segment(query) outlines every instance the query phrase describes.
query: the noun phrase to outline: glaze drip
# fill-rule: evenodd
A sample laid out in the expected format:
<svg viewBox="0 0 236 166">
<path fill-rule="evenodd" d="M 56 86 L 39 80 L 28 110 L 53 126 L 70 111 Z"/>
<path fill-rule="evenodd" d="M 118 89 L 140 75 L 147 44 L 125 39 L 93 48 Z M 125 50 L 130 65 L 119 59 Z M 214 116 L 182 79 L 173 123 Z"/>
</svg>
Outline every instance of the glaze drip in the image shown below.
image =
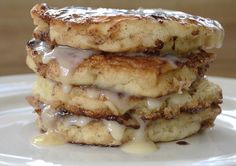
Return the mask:
<svg viewBox="0 0 236 166">
<path fill-rule="evenodd" d="M 132 140 L 129 142 L 123 145 L 122 144 L 121 150 L 128 153 L 139 154 L 147 154 L 155 152 L 157 149 L 157 145 L 147 138 L 146 135 L 145 130 L 147 123 L 137 116 L 135 116 L 136 120 L 139 122 L 140 126 L 140 128 L 136 130 L 134 130 L 134 134 Z"/>
</svg>

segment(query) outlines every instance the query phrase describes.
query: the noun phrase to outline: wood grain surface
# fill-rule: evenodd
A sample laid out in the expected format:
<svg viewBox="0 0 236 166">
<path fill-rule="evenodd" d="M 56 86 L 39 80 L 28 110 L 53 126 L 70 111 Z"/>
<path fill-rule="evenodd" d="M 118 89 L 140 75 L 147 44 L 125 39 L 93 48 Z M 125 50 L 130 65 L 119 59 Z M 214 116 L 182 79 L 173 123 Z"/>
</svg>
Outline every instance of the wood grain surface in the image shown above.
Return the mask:
<svg viewBox="0 0 236 166">
<path fill-rule="evenodd" d="M 31 72 L 25 64 L 25 59 L 26 55 L 25 48 L 25 44 L 32 36 L 32 32 L 34 27 L 31 20 L 29 12 L 33 5 L 44 1 L 52 6 L 57 6 L 59 7 L 71 5 L 81 6 L 102 7 L 125 8 L 136 8 L 140 7 L 147 8 L 163 8 L 182 11 L 201 16 L 216 19 L 222 24 L 225 29 L 225 38 L 223 48 L 216 50 L 211 50 L 212 52 L 216 52 L 218 55 L 217 59 L 211 66 L 208 72 L 208 75 L 222 76 L 227 77 L 236 77 L 236 57 L 235 53 L 236 49 L 236 0 L 199 0 L 195 1 L 185 0 L 180 1 L 176 0 L 162 1 L 164 0 L 121 0 L 117 1 L 113 0 L 96 0 L 91 1 L 85 0 L 77 0 L 57 1 L 53 0 L 35 1 L 28 0 L 18 1 L 14 0 L 10 1 L 2 0 L 0 2 L 0 75 L 18 74 L 29 73 Z"/>
</svg>

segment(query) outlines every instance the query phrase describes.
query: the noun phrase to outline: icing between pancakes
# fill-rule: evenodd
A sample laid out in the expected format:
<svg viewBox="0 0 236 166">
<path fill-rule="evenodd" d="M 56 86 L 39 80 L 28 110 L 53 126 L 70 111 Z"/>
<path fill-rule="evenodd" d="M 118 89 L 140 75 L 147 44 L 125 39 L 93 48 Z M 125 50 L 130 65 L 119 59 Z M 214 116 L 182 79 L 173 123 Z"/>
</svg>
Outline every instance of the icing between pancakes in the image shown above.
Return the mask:
<svg viewBox="0 0 236 166">
<path fill-rule="evenodd" d="M 83 127 L 90 123 L 94 119 L 82 116 L 70 115 L 65 115 L 65 117 L 61 116 L 63 115 L 58 116 L 58 112 L 57 111 L 53 109 L 48 105 L 44 105 L 42 109 L 41 115 L 41 119 L 43 126 L 43 128 L 47 129 L 47 132 L 38 136 L 36 136 L 33 140 L 33 144 L 43 146 L 61 145 L 66 143 L 67 142 L 65 138 L 61 133 L 57 132 L 56 126 L 57 121 L 62 121 L 63 123 L 66 127 L 73 126 Z M 145 122 L 139 118 L 135 116 L 135 117 L 138 121 L 140 125 L 140 128 L 135 130 L 134 131 L 133 137 L 131 141 L 123 145 L 122 145 L 121 149 L 126 152 L 131 153 L 141 154 L 145 154 L 153 152 L 157 150 L 157 146 L 152 142 L 147 139 L 145 133 L 145 129 L 147 122 Z M 115 121 L 110 121 L 103 119 L 103 123 L 108 132 L 109 132 L 114 139 L 118 141 L 122 141 L 126 127 L 122 125 Z"/>
<path fill-rule="evenodd" d="M 136 102 L 134 102 L 130 101 L 132 97 L 126 94 L 125 95 L 121 95 L 118 93 L 106 90 L 93 88 L 87 88 L 85 91 L 85 95 L 90 98 L 95 99 L 99 99 L 101 96 L 106 98 L 106 101 L 103 102 L 108 106 L 109 110 L 110 109 L 115 113 L 123 114 L 129 110 L 133 108 L 138 107 L 137 106 Z M 141 99 L 144 107 L 145 106 L 148 110 L 160 110 L 165 102 L 168 102 L 168 106 L 174 106 L 181 107 L 192 99 L 191 95 L 187 92 L 182 92 L 181 94 L 177 93 L 172 94 L 165 96 L 157 98 L 148 98 Z"/>
<path fill-rule="evenodd" d="M 89 57 L 94 54 L 94 52 L 90 50 L 77 49 L 64 46 L 60 46 L 56 47 L 49 52 L 43 54 L 42 62 L 46 64 L 51 60 L 54 59 L 56 59 L 59 64 L 61 71 L 61 75 L 65 77 L 77 67 L 83 60 L 88 58 Z"/>
<path fill-rule="evenodd" d="M 43 54 L 42 61 L 45 65 L 46 64 L 51 60 L 55 58 L 58 63 L 60 67 L 60 75 L 63 85 L 63 90 L 68 93 L 71 89 L 72 88 L 70 84 L 68 83 L 69 81 L 70 76 L 77 66 L 85 60 L 94 54 L 94 52 L 90 50 L 77 49 L 64 46 L 59 46 L 57 47 L 56 47 L 49 52 L 46 52 Z"/>
<path fill-rule="evenodd" d="M 102 89 L 92 88 L 87 88 L 86 91 L 86 95 L 91 98 L 96 99 L 100 97 L 100 96 L 104 96 L 107 100 L 104 103 L 114 112 L 119 112 L 123 114 L 124 113 L 133 107 L 133 106 L 129 101 L 130 96 L 126 94 L 125 94 L 121 96 L 118 93 Z"/>
<path fill-rule="evenodd" d="M 33 94 L 41 96 L 46 100 L 50 102 L 54 102 L 59 100 L 70 105 L 81 104 L 81 108 L 88 109 L 92 109 L 89 104 L 83 105 L 84 100 L 93 103 L 98 103 L 102 105 L 96 107 L 97 109 L 106 107 L 112 111 L 114 115 L 121 115 L 132 109 L 142 110 L 144 111 L 161 110 L 164 106 L 178 109 L 184 105 L 188 102 L 192 100 L 192 96 L 188 92 L 184 91 L 180 94 L 177 93 L 157 98 L 135 98 L 126 94 L 119 94 L 119 93 L 102 89 L 98 89 L 93 87 L 83 87 L 85 88 L 76 87 L 69 93 L 63 92 L 62 88 L 64 87 L 58 85 L 56 82 L 45 79 L 39 76 L 33 88 Z"/>
<path fill-rule="evenodd" d="M 50 131 L 43 135 L 47 135 L 45 139 L 47 143 L 48 141 L 48 135 L 53 133 L 56 133 L 55 126 L 56 128 L 56 121 L 58 120 L 62 120 L 63 124 L 67 127 L 72 126 L 76 126 L 81 127 L 85 126 L 95 119 L 83 116 L 71 115 L 68 116 L 68 115 L 61 119 L 58 119 L 57 116 L 57 112 L 49 106 L 46 106 L 42 111 L 41 116 L 44 127 L 46 127 Z M 110 133 L 113 138 L 120 141 L 123 137 L 124 129 L 125 131 L 125 126 L 119 124 L 118 122 L 114 121 L 109 121 L 104 119 L 103 122 L 105 126 Z M 53 134 L 53 135 L 54 136 L 56 134 Z"/>
<path fill-rule="evenodd" d="M 77 49 L 64 46 L 58 46 L 53 49 L 50 48 L 46 43 L 41 41 L 37 41 L 34 48 L 38 53 L 42 55 L 42 62 L 45 64 L 49 63 L 52 60 L 56 60 L 60 68 L 60 75 L 62 83 L 62 89 L 65 93 L 69 93 L 73 87 L 69 83 L 71 75 L 74 71 L 84 60 L 97 53 L 99 53 L 89 50 Z M 104 102 L 107 106 L 110 109 L 116 114 L 124 113 L 134 106 L 129 102 L 130 96 L 126 94 L 121 97 L 118 93 L 107 90 L 98 89 L 94 88 L 87 88 L 86 93 L 90 98 L 96 99 L 100 96 L 103 96 L 107 99 Z M 159 58 L 166 61 L 174 68 L 177 68 L 177 63 L 180 62 L 182 63 L 188 60 L 184 58 L 180 58 L 169 55 L 166 55 Z M 148 109 L 156 109 L 160 108 L 163 102 L 158 99 L 154 99 L 150 98 L 151 99 L 147 99 L 147 105 Z M 143 53 L 128 53 L 123 56 L 148 56 L 147 54 Z"/>
<path fill-rule="evenodd" d="M 94 52 L 89 50 L 76 49 L 63 46 L 59 46 L 51 50 L 45 43 L 41 42 L 40 43 L 36 50 L 42 55 L 42 62 L 46 64 L 52 60 L 56 60 L 58 62 L 60 69 L 60 75 L 63 81 L 62 84 L 63 84 L 62 88 L 65 93 L 69 93 L 72 87 L 68 84 L 68 80 L 78 65 L 88 58 L 94 54 Z M 58 119 L 55 110 L 51 109 L 50 106 L 46 106 L 43 108 L 41 117 L 43 123 L 48 130 L 45 134 L 35 137 L 33 143 L 40 145 L 57 145 L 66 143 L 64 136 L 57 132 L 55 128 L 55 124 Z M 156 145 L 152 142 L 147 140 L 145 136 L 145 132 L 146 123 L 140 119 L 136 118 L 140 124 L 140 129 L 134 131 L 134 135 L 131 142 L 127 143 L 122 146 L 122 150 L 126 152 L 133 153 L 149 153 L 154 151 L 157 149 Z M 117 93 L 106 90 L 97 89 L 93 88 L 89 88 L 85 91 L 90 98 L 97 98 L 100 96 L 104 96 L 107 100 L 105 102 L 110 109 L 114 110 L 118 109 L 124 111 L 124 112 L 128 110 L 132 107 L 128 101 L 130 96 L 126 95 L 121 96 Z M 103 120 L 105 126 L 113 138 L 120 141 L 122 140 L 124 133 L 126 127 L 121 125 L 115 121 L 111 121 Z M 64 125 L 69 126 L 77 126 L 81 127 L 85 126 L 93 120 L 93 119 L 81 116 L 70 115 L 63 119 Z M 150 109 L 160 109 L 164 101 L 159 99 L 147 98 L 147 107 Z M 186 60 L 171 56 L 159 57 L 167 61 L 173 68 L 177 68 L 176 62 L 183 62 Z M 183 97 L 178 100 L 171 100 L 169 101 L 175 104 L 182 103 L 187 100 L 187 97 Z M 134 56 L 131 54 L 127 54 L 127 56 Z M 142 54 L 141 56 L 146 56 Z"/>
<path fill-rule="evenodd" d="M 38 145 L 59 145 L 64 144 L 67 142 L 64 136 L 57 131 L 57 121 L 61 121 L 65 127 L 75 126 L 82 127 L 86 126 L 87 124 L 96 119 L 89 118 L 89 117 L 73 115 L 65 115 L 65 117 L 61 116 L 58 116 L 58 112 L 49 105 L 45 105 L 42 107 L 41 116 L 41 120 L 43 125 L 42 127 L 47 130 L 47 132 L 37 136 L 33 138 L 33 144 Z M 121 141 L 126 127 L 122 125 L 115 121 L 110 121 L 103 119 L 103 123 L 105 127 L 107 130 L 115 140 Z"/>
<path fill-rule="evenodd" d="M 63 121 L 64 125 L 68 127 L 69 126 L 77 126 L 81 127 L 85 126 L 92 121 L 92 119 L 88 117 L 82 116 L 77 116 L 73 115 L 71 116 L 65 117 Z"/>
<path fill-rule="evenodd" d="M 92 119 L 87 117 L 82 116 L 68 115 L 62 118 L 63 117 L 58 117 L 58 112 L 49 105 L 44 105 L 41 110 L 41 116 L 40 116 L 42 123 L 43 126 L 42 127 L 48 131 L 33 138 L 33 144 L 38 145 L 47 146 L 58 145 L 62 145 L 66 143 L 67 143 L 66 139 L 62 134 L 57 131 L 57 123 L 58 121 L 62 121 L 65 126 L 77 126 L 82 127 L 88 124 Z"/>
<path fill-rule="evenodd" d="M 96 54 L 99 54 L 100 52 L 89 50 L 74 48 L 73 48 L 66 46 L 56 46 L 55 48 L 51 48 L 46 42 L 35 40 L 35 42 L 33 46 L 33 50 L 38 52 L 42 57 L 42 62 L 45 64 L 49 63 L 52 60 L 56 60 L 59 66 L 60 72 L 60 79 L 63 85 L 63 88 L 66 93 L 70 92 L 71 88 L 70 82 L 71 76 L 75 70 L 83 61 Z M 186 58 L 182 58 L 169 54 L 168 54 L 158 57 L 162 60 L 167 62 L 173 69 L 177 69 L 177 63 L 183 63 L 187 61 L 187 59 Z M 124 54 L 121 55 L 125 56 L 150 56 L 149 54 L 145 53 L 128 53 Z M 115 53 L 112 55 L 119 55 L 119 53 L 115 54 Z"/>
<path fill-rule="evenodd" d="M 64 117 L 58 117 L 58 112 L 49 105 L 44 105 L 41 110 L 41 116 L 40 116 L 42 123 L 43 126 L 42 127 L 48 131 L 33 138 L 33 144 L 38 145 L 47 146 L 58 145 L 62 145 L 66 143 L 67 143 L 66 139 L 62 134 L 57 131 L 57 122 L 61 120 L 66 127 L 73 126 L 77 126 L 82 127 L 88 124 L 92 119 L 87 117 L 81 116 L 71 115 L 67 115 Z"/>
</svg>

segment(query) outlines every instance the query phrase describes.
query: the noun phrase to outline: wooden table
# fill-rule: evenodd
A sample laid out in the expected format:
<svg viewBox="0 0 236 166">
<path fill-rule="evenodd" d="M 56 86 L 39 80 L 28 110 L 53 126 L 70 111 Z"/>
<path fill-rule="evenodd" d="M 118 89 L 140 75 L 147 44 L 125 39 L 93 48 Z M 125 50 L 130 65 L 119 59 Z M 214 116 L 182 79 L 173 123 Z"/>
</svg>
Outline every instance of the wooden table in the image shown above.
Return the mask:
<svg viewBox="0 0 236 166">
<path fill-rule="evenodd" d="M 184 0 L 180 1 L 144 0 L 118 0 L 120 1 L 102 0 L 93 1 L 81 0 L 76 2 L 71 0 L 63 1 L 54 1 L 44 0 L 44 2 L 49 2 L 50 5 L 57 6 L 78 5 L 83 6 L 102 7 L 125 8 L 136 8 L 140 7 L 147 8 L 164 8 L 183 11 L 198 15 L 215 19 L 220 21 L 225 28 L 226 34 L 223 48 L 218 50 L 211 50 L 218 54 L 218 58 L 211 66 L 208 72 L 209 75 L 214 75 L 228 77 L 236 77 L 236 56 L 234 55 L 236 50 L 236 8 L 235 10 L 236 0 L 202 0 L 194 1 Z M 31 38 L 33 29 L 34 27 L 30 18 L 29 11 L 36 1 L 24 0 L 26 1 L 0 1 L 0 75 L 16 74 L 27 73 L 31 72 L 25 64 L 25 59 L 26 55 L 25 48 L 25 43 Z"/>
</svg>

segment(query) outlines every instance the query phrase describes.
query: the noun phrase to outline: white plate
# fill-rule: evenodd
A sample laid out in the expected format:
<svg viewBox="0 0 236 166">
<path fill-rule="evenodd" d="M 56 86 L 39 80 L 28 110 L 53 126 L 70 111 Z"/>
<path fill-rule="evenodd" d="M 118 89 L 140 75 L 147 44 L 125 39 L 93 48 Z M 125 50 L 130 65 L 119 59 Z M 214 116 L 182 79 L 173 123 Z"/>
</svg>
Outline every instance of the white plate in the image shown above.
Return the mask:
<svg viewBox="0 0 236 166">
<path fill-rule="evenodd" d="M 217 119 L 214 128 L 205 132 L 186 139 L 185 140 L 190 143 L 190 145 L 182 146 L 178 145 L 174 142 L 160 144 L 160 149 L 156 152 L 150 155 L 133 155 L 124 153 L 118 148 L 107 148 L 88 146 L 70 145 L 70 144 L 54 147 L 47 148 L 37 147 L 31 144 L 31 140 L 33 136 L 39 133 L 35 125 L 35 116 L 33 113 L 33 109 L 25 102 L 25 96 L 30 94 L 33 81 L 35 77 L 32 75 L 21 75 L 17 76 L 0 77 L 0 161 L 0 165 L 27 165 L 31 166 L 54 165 L 97 165 L 101 166 L 110 165 L 143 165 L 147 166 L 152 165 L 200 165 L 236 165 L 236 80 L 232 79 L 211 77 L 209 79 L 222 86 L 224 94 L 223 112 Z"/>
</svg>

